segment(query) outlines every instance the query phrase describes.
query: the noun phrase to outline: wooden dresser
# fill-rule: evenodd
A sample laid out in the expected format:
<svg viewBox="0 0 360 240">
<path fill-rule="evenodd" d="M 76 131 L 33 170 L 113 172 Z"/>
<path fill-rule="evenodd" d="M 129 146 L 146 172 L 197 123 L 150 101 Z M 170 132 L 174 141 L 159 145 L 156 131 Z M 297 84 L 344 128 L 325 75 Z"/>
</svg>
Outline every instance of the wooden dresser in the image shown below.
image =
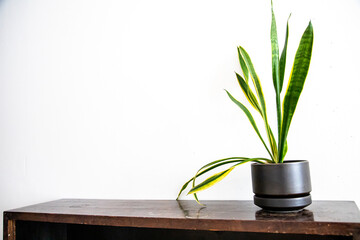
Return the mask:
<svg viewBox="0 0 360 240">
<path fill-rule="evenodd" d="M 257 207 L 250 201 L 204 201 L 207 207 L 202 207 L 193 201 L 157 200 L 104 200 L 82 199 L 62 199 L 7 211 L 4 212 L 4 240 L 73 240 L 77 239 L 96 240 L 124 239 L 129 240 L 141 239 L 172 240 L 201 240 L 242 239 L 251 240 L 312 239 L 322 240 L 329 239 L 351 239 L 360 240 L 360 213 L 355 203 L 350 201 L 316 201 L 304 210 L 294 213 L 272 213 L 266 212 Z"/>
</svg>

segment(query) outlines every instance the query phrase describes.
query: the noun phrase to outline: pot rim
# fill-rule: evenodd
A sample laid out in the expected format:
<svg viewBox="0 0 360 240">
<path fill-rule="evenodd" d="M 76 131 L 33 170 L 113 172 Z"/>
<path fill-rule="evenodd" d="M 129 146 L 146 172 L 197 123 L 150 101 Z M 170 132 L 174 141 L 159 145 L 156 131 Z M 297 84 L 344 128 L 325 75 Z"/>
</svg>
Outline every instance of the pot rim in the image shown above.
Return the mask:
<svg viewBox="0 0 360 240">
<path fill-rule="evenodd" d="M 265 164 L 261 163 L 253 163 L 250 165 L 264 165 L 262 166 L 267 165 L 276 166 L 283 165 L 298 164 L 305 163 L 309 163 L 309 161 L 307 160 L 286 160 L 282 163 L 263 163 Z"/>
</svg>

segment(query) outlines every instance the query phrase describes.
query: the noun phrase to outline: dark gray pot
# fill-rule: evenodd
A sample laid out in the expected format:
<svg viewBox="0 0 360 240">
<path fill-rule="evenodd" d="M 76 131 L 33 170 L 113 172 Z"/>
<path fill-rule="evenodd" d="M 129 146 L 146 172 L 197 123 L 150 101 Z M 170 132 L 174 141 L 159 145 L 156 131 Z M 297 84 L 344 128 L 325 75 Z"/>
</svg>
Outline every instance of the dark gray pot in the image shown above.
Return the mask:
<svg viewBox="0 0 360 240">
<path fill-rule="evenodd" d="M 261 164 L 255 163 L 251 165 L 252 179 L 253 191 L 255 195 L 254 198 L 254 204 L 266 210 L 279 211 L 290 211 L 299 210 L 311 204 L 311 182 L 310 177 L 309 162 L 305 160 L 299 160 L 297 161 L 284 161 L 284 163 L 278 164 Z"/>
</svg>

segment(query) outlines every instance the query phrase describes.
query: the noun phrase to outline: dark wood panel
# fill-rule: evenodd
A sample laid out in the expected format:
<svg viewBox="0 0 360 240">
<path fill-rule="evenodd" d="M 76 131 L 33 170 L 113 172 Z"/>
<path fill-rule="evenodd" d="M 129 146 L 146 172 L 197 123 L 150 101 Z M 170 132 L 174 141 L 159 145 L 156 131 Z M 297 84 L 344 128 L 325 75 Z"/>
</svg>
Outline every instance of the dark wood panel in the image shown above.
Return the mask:
<svg viewBox="0 0 360 240">
<path fill-rule="evenodd" d="M 55 223 L 40 222 L 26 221 L 16 221 L 16 240 L 67 240 L 67 224 Z"/>
<path fill-rule="evenodd" d="M 152 240 L 205 240 L 236 240 L 286 240 L 290 239 L 295 240 L 348 240 L 353 239 L 349 236 L 325 236 L 294 234 L 277 234 L 253 233 L 210 231 L 179 230 L 167 229 L 162 229 L 123 227 L 99 226 L 87 225 L 69 224 L 67 225 L 55 223 L 34 222 L 18 221 L 17 240 L 80 240 L 84 239 L 89 240 L 118 240 L 122 239 L 131 240 L 147 239 Z"/>
</svg>

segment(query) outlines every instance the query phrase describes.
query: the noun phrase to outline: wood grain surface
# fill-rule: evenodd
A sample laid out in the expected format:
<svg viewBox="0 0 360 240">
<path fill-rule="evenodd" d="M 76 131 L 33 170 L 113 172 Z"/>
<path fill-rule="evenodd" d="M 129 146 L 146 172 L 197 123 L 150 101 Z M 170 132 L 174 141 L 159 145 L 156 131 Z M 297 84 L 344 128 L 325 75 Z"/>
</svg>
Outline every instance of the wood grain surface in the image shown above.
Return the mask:
<svg viewBox="0 0 360 240">
<path fill-rule="evenodd" d="M 266 212 L 255 206 L 252 201 L 204 201 L 206 207 L 199 206 L 195 201 L 155 200 L 107 200 L 85 199 L 63 199 L 16 209 L 4 212 L 4 220 L 11 221 L 37 221 L 41 222 L 107 226 L 165 229 L 171 229 L 234 232 L 301 234 L 330 235 L 353 236 L 357 240 L 360 233 L 360 213 L 355 203 L 350 201 L 315 201 L 303 211 L 292 213 L 272 213 Z"/>
</svg>

